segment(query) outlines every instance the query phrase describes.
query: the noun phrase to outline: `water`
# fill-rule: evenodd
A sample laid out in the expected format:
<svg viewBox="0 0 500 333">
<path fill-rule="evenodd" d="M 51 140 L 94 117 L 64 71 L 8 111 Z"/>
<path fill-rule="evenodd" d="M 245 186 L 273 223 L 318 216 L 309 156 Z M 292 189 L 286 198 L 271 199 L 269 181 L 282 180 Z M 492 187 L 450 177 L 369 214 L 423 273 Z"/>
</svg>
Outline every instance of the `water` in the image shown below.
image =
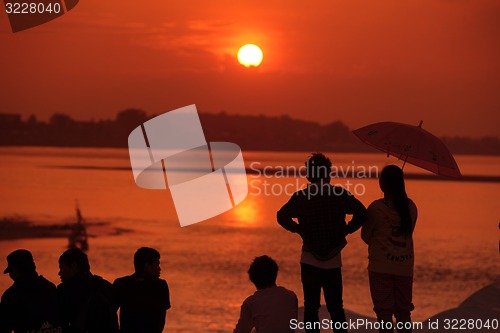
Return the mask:
<svg viewBox="0 0 500 333">
<path fill-rule="evenodd" d="M 228 332 L 234 328 L 243 299 L 255 291 L 246 274 L 249 264 L 256 255 L 269 254 L 281 265 L 277 283 L 296 291 L 301 304 L 303 300 L 299 275 L 300 238 L 276 225 L 275 214 L 291 192 L 305 184 L 303 179 L 276 174 L 272 177 L 249 175 L 250 193 L 243 203 L 234 209 L 210 220 L 184 228 L 179 226 L 170 194 L 166 191 L 144 190 L 136 187 L 129 166 L 127 149 L 22 148 L 0 147 L 0 216 L 21 216 L 40 224 L 74 222 L 74 207 L 76 198 L 87 220 L 95 222 L 109 222 L 112 228 L 100 227 L 89 228 L 91 234 L 89 256 L 93 273 L 112 281 L 117 277 L 130 274 L 133 270 L 133 254 L 139 246 L 153 246 L 161 252 L 162 277 L 168 281 L 171 291 L 172 310 L 168 310 L 166 332 Z M 500 278 L 497 204 L 500 183 L 458 182 L 408 179 L 406 189 L 419 208 L 415 239 L 416 260 L 414 292 L 414 320 L 423 320 L 434 314 L 457 305 L 474 291 Z M 343 253 L 344 303 L 347 309 L 373 316 L 367 276 L 367 249 L 357 233 L 348 237 L 349 244 Z M 58 284 L 57 259 L 65 249 L 68 240 L 60 238 L 6 240 L 0 243 L 0 261 L 4 266 L 6 254 L 17 248 L 27 248 L 33 252 L 39 273 Z M 243 152 L 247 166 L 259 170 L 267 166 L 301 166 L 307 153 Z M 397 161 L 382 154 L 336 154 L 331 156 L 335 165 L 342 166 L 344 171 L 367 166 L 380 167 Z M 464 175 L 500 175 L 500 157 L 456 156 Z M 339 183 L 352 189 L 366 206 L 381 195 L 377 181 L 373 179 L 335 179 Z M 0 293 L 10 286 L 11 281 L 6 274 L 0 277 Z M 409 173 L 427 173 L 408 165 L 404 170 Z M 115 234 L 114 228 L 131 229 L 128 233 Z"/>
</svg>

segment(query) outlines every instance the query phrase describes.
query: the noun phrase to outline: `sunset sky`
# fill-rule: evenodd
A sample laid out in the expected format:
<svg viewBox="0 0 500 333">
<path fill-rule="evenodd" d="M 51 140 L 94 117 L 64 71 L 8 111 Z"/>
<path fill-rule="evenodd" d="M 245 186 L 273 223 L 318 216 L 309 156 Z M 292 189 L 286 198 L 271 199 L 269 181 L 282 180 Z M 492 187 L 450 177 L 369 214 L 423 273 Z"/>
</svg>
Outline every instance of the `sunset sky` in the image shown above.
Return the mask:
<svg viewBox="0 0 500 333">
<path fill-rule="evenodd" d="M 113 1 L 83 0 L 72 10 L 54 21 L 22 32 L 12 33 L 5 12 L 0 12 L 0 61 L 2 65 L 0 89 L 0 113 L 34 114 L 44 121 L 56 112 L 65 113 L 80 120 L 113 118 L 117 112 L 130 107 L 141 108 L 151 115 L 195 103 L 200 111 L 218 112 L 223 110 L 230 114 L 283 115 L 326 123 L 341 119 L 352 129 L 379 121 L 398 121 L 416 124 L 424 119 L 424 127 L 437 135 L 500 136 L 500 0 L 317 0 L 313 1 L 295 0 L 236 1 L 232 0 L 151 0 L 145 1 L 119 0 Z M 237 63 L 236 54 L 239 47 L 248 43 L 258 44 L 264 52 L 264 60 L 259 68 L 246 68 Z"/>
</svg>

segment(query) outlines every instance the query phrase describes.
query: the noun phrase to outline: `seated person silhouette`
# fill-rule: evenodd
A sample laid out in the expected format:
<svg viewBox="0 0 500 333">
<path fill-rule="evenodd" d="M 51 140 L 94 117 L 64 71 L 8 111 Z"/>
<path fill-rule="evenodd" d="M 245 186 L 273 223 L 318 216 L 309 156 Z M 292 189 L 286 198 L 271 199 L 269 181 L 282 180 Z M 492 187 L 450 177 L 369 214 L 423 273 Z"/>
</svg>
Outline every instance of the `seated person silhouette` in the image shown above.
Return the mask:
<svg viewBox="0 0 500 333">
<path fill-rule="evenodd" d="M 60 331 L 56 289 L 55 285 L 37 273 L 36 268 L 31 252 L 22 248 L 11 253 L 7 257 L 8 265 L 3 274 L 8 274 L 14 282 L 12 286 L 6 290 L 1 299 L 0 320 L 0 332 L 31 332 Z"/>
<path fill-rule="evenodd" d="M 91 273 L 89 261 L 87 256 L 80 248 L 73 248 L 65 251 L 59 258 L 59 273 L 62 283 L 58 285 L 57 290 L 59 303 L 63 325 L 63 333 L 78 333 L 85 332 L 92 333 L 113 333 L 118 332 L 118 326 L 117 309 L 113 294 L 113 288 L 111 283 L 101 277 Z"/>
<path fill-rule="evenodd" d="M 257 291 L 242 303 L 240 317 L 235 329 L 233 333 L 250 333 L 254 327 L 257 333 L 284 333 L 295 332 L 291 327 L 291 320 L 296 319 L 298 310 L 298 301 L 294 292 L 280 286 L 275 285 L 278 272 L 278 264 L 271 258 L 265 255 L 255 258 L 248 271 L 249 277 L 252 282 L 256 287 Z"/>
<path fill-rule="evenodd" d="M 166 311 L 171 307 L 170 303 L 169 288 L 167 282 L 160 278 L 160 253 L 155 249 L 146 247 L 142 247 L 135 252 L 134 260 L 135 273 L 129 276 L 122 277 L 115 280 L 113 284 L 118 304 L 120 308 L 120 332 L 127 333 L 161 333 L 164 328 L 166 320 Z"/>
</svg>

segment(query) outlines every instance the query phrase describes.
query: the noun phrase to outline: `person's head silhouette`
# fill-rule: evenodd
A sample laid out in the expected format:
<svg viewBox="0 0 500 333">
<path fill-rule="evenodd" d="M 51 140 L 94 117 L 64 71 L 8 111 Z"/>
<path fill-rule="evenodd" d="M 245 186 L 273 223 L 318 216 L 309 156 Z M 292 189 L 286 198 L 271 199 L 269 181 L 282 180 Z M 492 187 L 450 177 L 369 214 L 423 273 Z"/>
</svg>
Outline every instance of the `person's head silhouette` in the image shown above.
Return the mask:
<svg viewBox="0 0 500 333">
<path fill-rule="evenodd" d="M 305 162 L 306 170 L 306 178 L 309 182 L 314 183 L 318 182 L 329 183 L 331 179 L 331 170 L 332 164 L 329 158 L 324 155 L 325 154 L 319 153 L 312 153 L 311 157 Z"/>
<path fill-rule="evenodd" d="M 77 276 L 86 275 L 90 274 L 90 266 L 89 261 L 87 256 L 81 249 L 77 248 L 67 249 L 60 257 L 59 260 L 59 275 L 63 283 L 72 279 Z"/>
<path fill-rule="evenodd" d="M 406 193 L 404 179 L 404 174 L 402 169 L 395 165 L 387 165 L 382 171 L 379 180 L 379 184 L 381 189 L 384 193 L 384 195 L 391 197 L 406 196 Z"/>
<path fill-rule="evenodd" d="M 34 262 L 33 257 L 30 251 L 24 249 L 20 249 L 14 251 L 7 256 L 8 267 L 4 270 L 4 274 L 9 274 L 10 278 L 15 281 L 23 277 L 24 277 L 36 274 L 36 267 Z"/>
<path fill-rule="evenodd" d="M 144 274 L 155 278 L 159 278 L 161 273 L 160 260 L 160 253 L 156 250 L 152 248 L 146 247 L 140 247 L 134 255 L 134 266 L 136 274 Z"/>
<path fill-rule="evenodd" d="M 253 284 L 255 285 L 257 289 L 263 289 L 269 287 L 275 286 L 278 272 L 278 265 L 273 259 L 266 255 L 255 258 L 250 267 L 248 271 L 249 277 Z"/>
</svg>

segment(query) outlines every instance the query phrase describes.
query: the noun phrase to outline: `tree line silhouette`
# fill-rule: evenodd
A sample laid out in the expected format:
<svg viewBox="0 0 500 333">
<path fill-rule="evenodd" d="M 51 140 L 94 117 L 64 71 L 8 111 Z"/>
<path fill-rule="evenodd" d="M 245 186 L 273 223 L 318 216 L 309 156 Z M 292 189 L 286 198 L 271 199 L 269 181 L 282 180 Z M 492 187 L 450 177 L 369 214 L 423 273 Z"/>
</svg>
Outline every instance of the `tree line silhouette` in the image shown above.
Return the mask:
<svg viewBox="0 0 500 333">
<path fill-rule="evenodd" d="M 371 152 L 375 150 L 359 141 L 342 121 L 335 121 L 325 125 L 310 121 L 294 119 L 286 115 L 275 117 L 260 115 L 230 115 L 224 112 L 217 113 L 200 113 L 201 122 L 207 141 L 227 141 L 236 143 L 244 150 L 293 151 Z M 24 122 L 19 114 L 0 114 L 0 146 L 50 146 L 73 147 L 128 147 L 128 134 L 135 128 L 156 115 L 149 115 L 143 110 L 131 108 L 117 113 L 114 119 L 78 121 L 66 114 L 56 113 L 49 118 L 48 122 L 38 121 L 34 114 Z M 454 154 L 500 155 L 500 139 L 496 137 L 485 137 L 477 139 L 465 137 L 443 137 L 443 141 Z"/>
</svg>

